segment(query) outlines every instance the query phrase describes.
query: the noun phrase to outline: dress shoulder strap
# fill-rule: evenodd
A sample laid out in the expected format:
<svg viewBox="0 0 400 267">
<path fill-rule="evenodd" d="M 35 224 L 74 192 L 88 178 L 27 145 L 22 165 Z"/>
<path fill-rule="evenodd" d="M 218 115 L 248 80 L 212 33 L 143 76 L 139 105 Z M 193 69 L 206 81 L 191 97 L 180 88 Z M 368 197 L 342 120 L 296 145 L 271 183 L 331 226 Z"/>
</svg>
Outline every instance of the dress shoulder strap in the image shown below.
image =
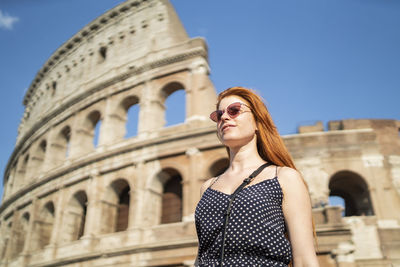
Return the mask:
<svg viewBox="0 0 400 267">
<path fill-rule="evenodd" d="M 278 175 L 278 166 L 276 164 L 276 168 L 275 177 L 279 176 Z"/>
<path fill-rule="evenodd" d="M 214 184 L 220 177 L 220 175 L 216 177 L 208 187 L 209 188 L 211 188 Z"/>
</svg>

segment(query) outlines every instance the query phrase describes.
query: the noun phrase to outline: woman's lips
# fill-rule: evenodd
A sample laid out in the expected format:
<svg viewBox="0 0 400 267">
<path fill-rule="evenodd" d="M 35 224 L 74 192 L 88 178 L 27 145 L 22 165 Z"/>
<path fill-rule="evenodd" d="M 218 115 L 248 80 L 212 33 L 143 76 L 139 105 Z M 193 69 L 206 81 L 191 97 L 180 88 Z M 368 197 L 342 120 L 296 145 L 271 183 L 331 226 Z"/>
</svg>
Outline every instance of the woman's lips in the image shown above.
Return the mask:
<svg viewBox="0 0 400 267">
<path fill-rule="evenodd" d="M 235 127 L 232 125 L 224 125 L 221 129 L 222 133 L 223 132 L 232 127 Z"/>
</svg>

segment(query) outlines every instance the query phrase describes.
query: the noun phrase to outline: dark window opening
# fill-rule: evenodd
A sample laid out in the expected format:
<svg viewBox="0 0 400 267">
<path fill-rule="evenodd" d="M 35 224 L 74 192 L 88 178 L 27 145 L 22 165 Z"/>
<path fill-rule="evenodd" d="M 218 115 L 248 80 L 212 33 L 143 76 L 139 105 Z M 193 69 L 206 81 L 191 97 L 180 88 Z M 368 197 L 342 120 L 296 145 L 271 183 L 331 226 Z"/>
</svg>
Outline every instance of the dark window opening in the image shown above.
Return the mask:
<svg viewBox="0 0 400 267">
<path fill-rule="evenodd" d="M 56 92 L 57 84 L 57 82 L 53 81 L 52 84 L 52 93 L 51 91 L 52 96 L 54 96 Z"/>
<path fill-rule="evenodd" d="M 182 182 L 181 176 L 177 173 L 174 173 L 170 178 L 164 185 L 164 191 L 162 197 L 162 206 L 161 223 L 164 224 L 169 223 L 180 222 L 182 218 L 182 186 L 181 182 Z"/>
<path fill-rule="evenodd" d="M 138 132 L 139 110 L 139 99 L 135 96 L 132 96 L 125 98 L 121 103 L 123 109 L 125 113 L 124 115 L 126 119 L 126 126 L 125 124 L 126 129 L 124 138 L 128 138 L 131 137 L 136 136 Z"/>
<path fill-rule="evenodd" d="M 164 114 L 165 122 L 165 126 L 169 126 L 185 122 L 186 116 L 186 92 L 182 84 L 176 82 L 172 82 L 164 87 L 161 91 L 161 99 L 163 100 L 165 108 L 165 116 Z"/>
<path fill-rule="evenodd" d="M 102 60 L 105 60 L 107 55 L 107 48 L 105 47 L 101 47 L 99 50 L 99 52 L 101 56 Z"/>
<path fill-rule="evenodd" d="M 367 183 L 365 181 L 362 177 L 355 173 L 350 171 L 340 171 L 334 175 L 331 179 L 329 183 L 330 197 L 338 197 L 343 199 L 344 205 L 344 216 L 367 216 L 374 215 L 374 213 Z"/>
<path fill-rule="evenodd" d="M 119 197 L 118 211 L 116 228 L 116 232 L 123 231 L 124 231 L 128 228 L 129 208 L 130 197 L 129 193 L 130 189 L 129 187 L 125 187 L 125 188 L 121 193 Z"/>
</svg>

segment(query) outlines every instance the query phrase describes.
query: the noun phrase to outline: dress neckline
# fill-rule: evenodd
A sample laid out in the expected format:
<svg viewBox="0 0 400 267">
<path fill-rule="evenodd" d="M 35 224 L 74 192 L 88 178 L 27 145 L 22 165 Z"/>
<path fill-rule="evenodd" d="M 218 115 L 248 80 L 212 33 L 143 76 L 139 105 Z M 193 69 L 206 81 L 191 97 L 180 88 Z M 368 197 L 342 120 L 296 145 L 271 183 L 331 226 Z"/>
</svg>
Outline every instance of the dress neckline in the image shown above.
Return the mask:
<svg viewBox="0 0 400 267">
<path fill-rule="evenodd" d="M 244 190 L 251 188 L 268 181 L 275 180 L 279 177 L 275 176 L 274 178 L 265 179 L 259 182 L 245 186 L 242 190 L 242 191 L 246 191 Z M 211 186 L 207 188 L 206 191 L 209 190 L 219 193 L 226 196 L 232 196 L 233 193 L 230 194 L 228 193 L 223 192 L 219 190 L 211 188 Z"/>
</svg>

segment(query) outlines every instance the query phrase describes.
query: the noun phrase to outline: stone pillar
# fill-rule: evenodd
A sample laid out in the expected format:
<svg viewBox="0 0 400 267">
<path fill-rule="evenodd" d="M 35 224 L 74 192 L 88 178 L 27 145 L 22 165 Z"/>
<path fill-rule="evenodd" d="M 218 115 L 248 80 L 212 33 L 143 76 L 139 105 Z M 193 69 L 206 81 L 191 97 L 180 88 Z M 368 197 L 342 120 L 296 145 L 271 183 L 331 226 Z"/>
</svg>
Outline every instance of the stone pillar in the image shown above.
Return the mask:
<svg viewBox="0 0 400 267">
<path fill-rule="evenodd" d="M 128 229 L 139 227 L 146 225 L 146 221 L 145 221 L 143 216 L 146 211 L 145 203 L 146 191 L 146 181 L 151 178 L 148 173 L 146 166 L 144 162 L 139 162 L 137 166 L 136 165 L 137 174 L 140 174 L 140 176 L 136 176 L 134 181 L 131 181 L 134 186 L 135 187 L 130 189 L 130 199 L 129 216 L 129 220 Z"/>
<path fill-rule="evenodd" d="M 4 219 L 1 220 L 0 229 L 0 265 L 2 265 L 2 263 L 5 267 L 5 257 L 8 241 L 9 243 L 9 234 L 11 234 L 7 231 L 6 224 L 6 223 Z"/>
<path fill-rule="evenodd" d="M 187 100 L 186 109 L 186 121 L 195 120 L 199 119 L 202 120 L 207 120 L 210 112 L 215 109 L 216 99 L 216 93 L 214 88 L 208 76 L 209 72 L 209 68 L 207 63 L 204 58 L 200 58 L 191 66 L 190 83 L 189 88 L 186 88 L 186 102 Z"/>
<path fill-rule="evenodd" d="M 113 143 L 123 138 L 125 131 L 125 124 L 126 120 L 120 116 L 121 115 L 112 111 L 115 110 L 114 104 L 112 98 L 108 97 L 106 100 L 105 110 L 103 116 L 103 120 L 101 126 L 101 132 L 99 140 L 99 145 L 105 145 Z"/>
<path fill-rule="evenodd" d="M 88 239 L 92 238 L 97 235 L 100 231 L 100 227 L 99 222 L 101 221 L 100 215 L 101 217 L 100 207 L 99 203 L 101 199 L 101 195 L 100 192 L 104 191 L 99 189 L 100 185 L 99 184 L 99 174 L 98 170 L 95 170 L 91 173 L 91 177 L 87 185 L 88 199 L 86 213 L 86 218 L 84 228 L 84 236 L 80 239 Z"/>
<path fill-rule="evenodd" d="M 56 138 L 56 136 L 54 128 L 52 128 L 47 132 L 49 132 L 48 137 L 46 141 L 46 149 L 45 154 L 44 156 L 41 171 L 42 169 L 42 173 L 47 171 L 52 168 L 55 164 L 57 160 L 56 161 L 55 155 L 58 152 L 54 143 L 53 142 Z"/>
<path fill-rule="evenodd" d="M 10 237 L 5 257 L 8 261 L 12 258 L 13 254 L 13 250 L 15 249 L 15 244 L 14 244 L 17 240 L 14 238 L 17 236 L 16 231 L 16 227 L 18 223 L 19 212 L 14 210 L 13 212 L 11 221 L 12 223 L 11 227 L 10 232 L 11 233 L 9 237 Z"/>
<path fill-rule="evenodd" d="M 184 211 L 183 215 L 184 217 L 184 221 L 193 220 L 194 216 L 194 210 L 198 201 L 200 192 L 197 183 L 199 176 L 199 174 L 203 168 L 202 163 L 202 154 L 196 147 L 192 147 L 187 149 L 185 153 L 189 158 L 189 168 L 187 180 L 183 189 L 184 197 L 182 198 L 187 200 L 184 203 Z"/>
<path fill-rule="evenodd" d="M 49 244 L 47 247 L 52 251 L 51 256 L 53 260 L 56 255 L 56 251 L 57 247 L 61 240 L 62 236 L 61 230 L 62 230 L 63 219 L 65 207 L 65 188 L 60 188 L 57 194 L 57 203 L 53 204 L 55 205 L 55 215 L 53 227 Z"/>
<path fill-rule="evenodd" d="M 146 82 L 142 90 L 142 98 L 139 103 L 140 107 L 139 115 L 138 132 L 138 137 L 147 137 L 151 136 L 152 131 L 161 128 L 165 123 L 164 113 L 165 109 L 160 96 L 155 95 L 152 89 L 150 82 Z"/>
<path fill-rule="evenodd" d="M 75 157 L 79 155 L 80 150 L 79 145 L 80 147 L 79 140 L 79 134 L 77 130 L 79 126 L 78 123 L 79 120 L 77 114 L 74 114 L 74 115 L 70 128 L 71 128 L 71 132 L 69 149 L 69 153 L 68 158 L 70 159 Z"/>
<path fill-rule="evenodd" d="M 34 229 L 34 225 L 37 217 L 39 214 L 39 205 L 38 207 L 39 202 L 37 197 L 34 197 L 34 198 L 30 207 L 30 211 L 29 212 L 30 216 L 29 221 L 28 228 L 26 233 L 24 247 L 22 253 L 24 265 L 26 267 L 29 261 L 29 253 L 31 249 L 32 251 L 32 238 Z"/>
</svg>

